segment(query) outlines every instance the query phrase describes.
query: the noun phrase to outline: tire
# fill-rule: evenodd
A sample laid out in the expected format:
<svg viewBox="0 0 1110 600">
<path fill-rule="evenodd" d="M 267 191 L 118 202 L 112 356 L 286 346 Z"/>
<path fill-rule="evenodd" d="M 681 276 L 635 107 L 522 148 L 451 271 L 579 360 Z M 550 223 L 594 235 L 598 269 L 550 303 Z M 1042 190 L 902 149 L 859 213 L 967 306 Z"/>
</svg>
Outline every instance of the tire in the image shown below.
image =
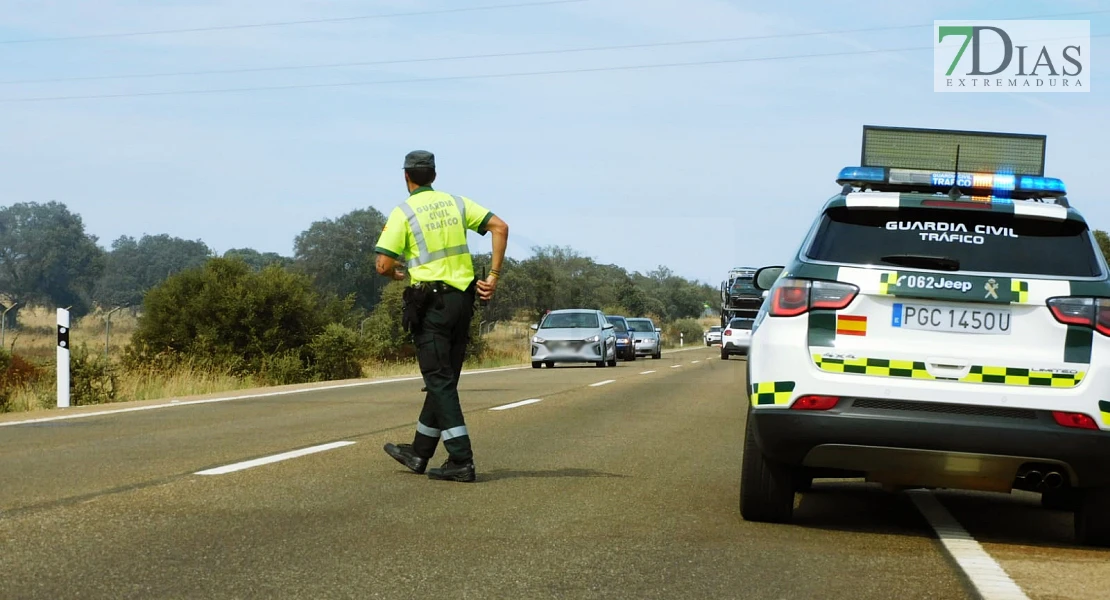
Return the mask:
<svg viewBox="0 0 1110 600">
<path fill-rule="evenodd" d="M 603 361 L 599 361 L 595 362 L 595 366 L 600 368 L 604 368 L 606 365 L 606 360 L 601 360 Z"/>
<path fill-rule="evenodd" d="M 723 348 L 722 347 L 721 354 L 721 359 L 724 360 L 728 360 L 729 356 L 727 351 Z"/>
<path fill-rule="evenodd" d="M 762 453 L 757 444 L 752 426 L 752 415 L 749 409 L 745 438 L 742 464 L 740 497 L 739 506 L 742 517 L 747 521 L 777 523 L 786 523 L 792 519 L 795 493 L 795 484 L 792 470 L 788 467 L 768 460 Z"/>
<path fill-rule="evenodd" d="M 537 369 L 541 367 L 542 363 L 538 361 L 533 361 L 531 364 L 532 368 Z"/>
<path fill-rule="evenodd" d="M 652 356 L 653 359 L 660 359 L 661 357 L 661 352 L 660 350 L 656 350 L 654 354 Z"/>
<path fill-rule="evenodd" d="M 554 366 L 554 362 L 552 361 L 545 361 L 545 363 L 544 363 L 547 368 L 553 368 Z"/>
<path fill-rule="evenodd" d="M 1079 499 L 1075 515 L 1075 531 L 1076 541 L 1084 545 L 1110 547 L 1110 488 L 1093 489 L 1083 490 Z"/>
<path fill-rule="evenodd" d="M 635 361 L 637 357 L 634 348 L 630 347 L 627 353 L 626 359 L 629 361 Z"/>
<path fill-rule="evenodd" d="M 613 367 L 617 366 L 617 360 L 618 359 L 614 358 L 607 362 L 609 367 Z"/>
</svg>

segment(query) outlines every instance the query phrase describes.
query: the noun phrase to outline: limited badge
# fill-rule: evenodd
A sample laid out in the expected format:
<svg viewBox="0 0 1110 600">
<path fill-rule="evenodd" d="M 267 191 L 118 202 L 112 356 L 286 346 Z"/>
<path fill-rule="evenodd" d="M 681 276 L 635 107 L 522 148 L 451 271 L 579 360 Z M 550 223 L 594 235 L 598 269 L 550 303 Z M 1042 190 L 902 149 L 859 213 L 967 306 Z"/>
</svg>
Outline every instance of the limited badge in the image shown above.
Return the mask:
<svg viewBox="0 0 1110 600">
<path fill-rule="evenodd" d="M 985 283 L 984 287 L 987 293 L 986 297 L 998 299 L 997 291 L 998 287 L 998 284 L 995 279 L 991 278 Z"/>
</svg>

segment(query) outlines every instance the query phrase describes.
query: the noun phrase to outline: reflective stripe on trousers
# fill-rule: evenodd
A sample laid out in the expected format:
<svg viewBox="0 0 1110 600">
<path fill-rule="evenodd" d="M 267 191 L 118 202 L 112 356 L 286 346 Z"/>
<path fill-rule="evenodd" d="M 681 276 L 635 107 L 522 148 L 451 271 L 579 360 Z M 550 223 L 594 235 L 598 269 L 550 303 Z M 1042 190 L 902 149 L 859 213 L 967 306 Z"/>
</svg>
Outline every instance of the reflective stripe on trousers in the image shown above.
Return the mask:
<svg viewBox="0 0 1110 600">
<path fill-rule="evenodd" d="M 449 247 L 433 252 L 429 252 L 422 228 L 415 212 L 407 201 L 399 205 L 408 220 L 416 242 L 418 256 L 407 261 L 407 266 L 410 268 L 422 265 L 437 260 L 453 256 L 470 253 L 467 244 Z M 458 196 L 452 195 L 464 227 L 466 222 L 464 201 Z"/>
</svg>

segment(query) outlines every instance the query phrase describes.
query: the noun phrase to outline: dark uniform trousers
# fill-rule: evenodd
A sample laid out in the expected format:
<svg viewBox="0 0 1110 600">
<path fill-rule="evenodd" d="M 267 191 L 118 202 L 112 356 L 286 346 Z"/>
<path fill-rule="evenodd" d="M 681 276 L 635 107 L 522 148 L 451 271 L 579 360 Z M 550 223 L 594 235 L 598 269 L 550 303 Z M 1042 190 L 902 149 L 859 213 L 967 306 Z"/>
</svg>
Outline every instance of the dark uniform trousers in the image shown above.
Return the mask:
<svg viewBox="0 0 1110 600">
<path fill-rule="evenodd" d="M 444 284 L 439 292 L 432 293 L 420 332 L 413 336 L 420 368 L 427 390 L 413 445 L 414 453 L 423 458 L 431 458 L 435 452 L 440 436 L 453 463 L 465 463 L 472 460 L 471 441 L 466 429 L 457 388 L 468 342 L 470 325 L 474 309 L 476 287 L 473 282 L 465 292 Z"/>
</svg>

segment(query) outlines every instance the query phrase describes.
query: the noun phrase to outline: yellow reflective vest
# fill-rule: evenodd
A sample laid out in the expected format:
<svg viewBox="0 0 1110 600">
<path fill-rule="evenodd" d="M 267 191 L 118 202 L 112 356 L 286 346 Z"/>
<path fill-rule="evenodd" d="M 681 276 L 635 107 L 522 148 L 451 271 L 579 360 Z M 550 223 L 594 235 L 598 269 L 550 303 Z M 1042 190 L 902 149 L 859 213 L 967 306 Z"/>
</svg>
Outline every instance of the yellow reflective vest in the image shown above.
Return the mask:
<svg viewBox="0 0 1110 600">
<path fill-rule="evenodd" d="M 467 243 L 467 231 L 471 230 L 485 236 L 487 224 L 494 214 L 468 198 L 436 191 L 429 187 L 420 187 L 413 191 L 409 198 L 392 211 L 376 245 L 375 252 L 403 261 L 413 282 L 441 281 L 461 290 L 467 289 L 475 277 L 472 259 Z"/>
</svg>

